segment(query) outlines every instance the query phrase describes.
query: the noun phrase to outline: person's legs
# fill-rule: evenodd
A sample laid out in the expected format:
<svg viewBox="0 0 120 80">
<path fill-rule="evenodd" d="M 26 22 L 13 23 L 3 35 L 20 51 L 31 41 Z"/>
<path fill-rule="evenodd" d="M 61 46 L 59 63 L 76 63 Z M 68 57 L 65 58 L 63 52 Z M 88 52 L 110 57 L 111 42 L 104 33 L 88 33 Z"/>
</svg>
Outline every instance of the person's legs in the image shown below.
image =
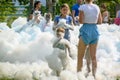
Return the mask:
<svg viewBox="0 0 120 80">
<path fill-rule="evenodd" d="M 89 46 L 86 48 L 85 57 L 87 65 L 87 69 L 88 73 L 91 71 L 90 67 L 91 59 L 89 50 Z"/>
<path fill-rule="evenodd" d="M 78 45 L 78 55 L 77 68 L 77 72 L 81 71 L 81 70 L 83 63 L 83 59 L 86 47 L 86 46 L 81 37 L 80 37 Z"/>
<path fill-rule="evenodd" d="M 97 66 L 96 53 L 97 44 L 90 44 L 89 46 L 91 59 L 92 61 L 92 73 L 95 79 L 96 70 Z"/>
</svg>

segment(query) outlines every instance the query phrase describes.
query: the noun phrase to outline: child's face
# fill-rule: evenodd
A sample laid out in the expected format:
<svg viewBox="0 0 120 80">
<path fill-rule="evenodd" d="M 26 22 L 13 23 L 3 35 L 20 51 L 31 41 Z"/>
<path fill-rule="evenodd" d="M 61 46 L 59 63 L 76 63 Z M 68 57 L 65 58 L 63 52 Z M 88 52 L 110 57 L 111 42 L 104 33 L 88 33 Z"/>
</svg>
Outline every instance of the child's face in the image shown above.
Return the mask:
<svg viewBox="0 0 120 80">
<path fill-rule="evenodd" d="M 51 15 L 50 14 L 46 14 L 46 17 L 45 18 L 47 22 L 50 21 L 51 17 Z"/>
<path fill-rule="evenodd" d="M 68 15 L 69 11 L 70 10 L 66 7 L 63 7 L 60 11 L 62 15 Z"/>
<path fill-rule="evenodd" d="M 35 6 L 40 9 L 41 7 L 41 3 L 39 3 Z"/>
<path fill-rule="evenodd" d="M 59 31 L 59 32 L 56 33 L 57 37 L 59 38 L 63 38 L 64 37 L 64 33 Z"/>
</svg>

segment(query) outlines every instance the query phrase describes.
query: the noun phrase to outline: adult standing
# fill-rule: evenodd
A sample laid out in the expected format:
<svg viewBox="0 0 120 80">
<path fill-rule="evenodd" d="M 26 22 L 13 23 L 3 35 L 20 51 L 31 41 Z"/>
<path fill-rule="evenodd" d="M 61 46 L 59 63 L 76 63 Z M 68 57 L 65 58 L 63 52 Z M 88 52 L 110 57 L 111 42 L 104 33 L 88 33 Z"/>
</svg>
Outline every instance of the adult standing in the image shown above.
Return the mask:
<svg viewBox="0 0 120 80">
<path fill-rule="evenodd" d="M 85 52 L 87 46 L 89 45 L 89 53 L 91 57 L 92 63 L 92 74 L 94 77 L 95 78 L 96 71 L 97 67 L 96 54 L 96 50 L 99 37 L 99 33 L 97 27 L 97 23 L 99 24 L 103 23 L 102 22 L 101 12 L 99 8 L 95 3 L 94 5 L 93 0 L 85 0 L 85 4 L 82 5 L 79 10 L 80 10 L 79 18 L 79 22 L 82 24 L 83 24 L 79 31 L 80 31 L 79 37 L 78 50 L 78 55 L 77 70 L 78 72 L 81 71 L 83 64 L 83 59 Z"/>
<path fill-rule="evenodd" d="M 79 12 L 79 8 L 83 1 L 84 0 L 76 0 L 76 5 L 75 3 L 72 7 L 72 13 L 73 21 L 75 25 L 79 23 L 77 22 L 78 20 Z"/>
</svg>

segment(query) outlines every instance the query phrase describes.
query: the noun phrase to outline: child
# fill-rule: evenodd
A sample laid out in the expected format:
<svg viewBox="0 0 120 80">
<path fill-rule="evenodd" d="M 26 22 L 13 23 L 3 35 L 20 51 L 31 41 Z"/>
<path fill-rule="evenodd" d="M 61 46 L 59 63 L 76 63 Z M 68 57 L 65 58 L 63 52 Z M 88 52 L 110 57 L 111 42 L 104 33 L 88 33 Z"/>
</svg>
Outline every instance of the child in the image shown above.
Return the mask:
<svg viewBox="0 0 120 80">
<path fill-rule="evenodd" d="M 58 48 L 62 50 L 66 50 L 64 51 L 67 52 L 67 48 L 70 55 L 70 42 L 68 40 L 64 39 L 64 36 L 65 32 L 64 28 L 60 27 L 56 30 L 56 37 L 57 37 L 54 43 L 53 42 L 53 47 L 56 48 Z"/>
<path fill-rule="evenodd" d="M 61 19 L 67 20 L 65 21 L 65 25 L 66 24 L 72 27 L 73 27 L 73 20 L 71 16 L 70 15 L 70 9 L 68 5 L 68 3 L 67 5 L 66 3 L 62 5 L 60 10 L 61 14 L 61 15 L 55 17 L 54 21 L 54 25 L 55 25 L 53 28 L 54 31 L 57 27 L 56 25 L 58 24 Z M 69 32 L 70 29 L 68 27 L 66 30 L 65 28 L 65 33 L 64 38 L 68 40 L 69 42 L 70 40 L 70 30 Z"/>
<path fill-rule="evenodd" d="M 105 3 L 103 3 L 101 7 L 102 11 L 102 17 L 103 23 L 108 23 L 110 18 L 110 15 L 108 9 L 107 11 L 107 7 Z"/>
<path fill-rule="evenodd" d="M 46 24 L 50 23 L 52 20 L 52 14 L 50 13 L 46 13 L 45 12 L 44 17 L 46 21 Z"/>
<path fill-rule="evenodd" d="M 41 2 L 40 1 L 36 1 L 34 4 L 34 10 L 32 10 L 28 18 L 28 21 L 33 19 L 35 15 L 36 17 L 37 19 L 37 15 L 42 12 L 38 10 L 41 8 Z M 39 22 L 39 20 L 36 21 Z"/>
<path fill-rule="evenodd" d="M 35 25 L 37 25 L 42 21 L 43 17 L 41 15 L 41 11 L 40 10 L 41 6 L 41 2 L 40 1 L 36 1 L 34 4 L 34 10 L 31 11 L 33 12 L 31 12 L 28 20 L 28 24 L 32 24 L 32 26 Z"/>
<path fill-rule="evenodd" d="M 53 48 L 59 48 L 59 49 L 64 51 L 63 55 L 61 52 L 59 55 L 58 55 L 61 61 L 63 68 L 64 69 L 66 69 L 68 64 L 69 64 L 68 59 L 70 56 L 71 52 L 70 48 L 71 50 L 70 46 L 70 42 L 68 40 L 64 39 L 64 36 L 65 32 L 64 28 L 60 27 L 61 28 L 57 28 L 56 33 L 56 37 L 57 37 L 53 44 Z"/>
<path fill-rule="evenodd" d="M 43 31 L 46 32 L 52 32 L 53 33 L 52 27 L 53 29 L 52 25 L 53 27 L 52 14 L 50 13 L 46 13 L 44 14 L 44 18 L 45 22 L 44 20 L 44 26 L 43 24 L 44 28 Z"/>
</svg>

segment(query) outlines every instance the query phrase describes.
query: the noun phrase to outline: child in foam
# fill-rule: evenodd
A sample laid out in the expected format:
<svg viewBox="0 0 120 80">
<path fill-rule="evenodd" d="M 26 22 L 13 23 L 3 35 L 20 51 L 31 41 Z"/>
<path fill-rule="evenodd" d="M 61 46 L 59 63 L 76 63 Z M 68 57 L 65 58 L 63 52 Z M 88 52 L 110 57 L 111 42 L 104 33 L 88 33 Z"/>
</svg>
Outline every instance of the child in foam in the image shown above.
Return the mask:
<svg viewBox="0 0 120 80">
<path fill-rule="evenodd" d="M 67 39 L 64 39 L 65 29 L 61 27 L 57 28 L 57 30 L 56 30 L 56 38 L 54 39 L 54 42 L 53 42 L 53 47 L 55 50 L 59 50 L 57 51 L 58 53 L 57 56 L 60 60 L 62 66 L 61 66 L 62 67 L 60 71 L 58 71 L 57 75 L 59 75 L 61 71 L 61 70 L 65 70 L 68 69 L 68 67 L 70 63 L 71 58 L 70 57 L 71 57 L 71 45 L 70 42 Z M 58 51 L 59 51 L 59 52 Z"/>
<path fill-rule="evenodd" d="M 49 12 L 44 14 L 44 20 L 45 18 L 43 30 L 45 32 L 49 32 L 53 33 L 53 27 L 52 14 Z"/>
<path fill-rule="evenodd" d="M 70 44 L 68 40 L 64 39 L 64 36 L 65 32 L 64 28 L 61 27 L 57 29 L 56 32 L 56 36 L 57 36 L 56 40 L 53 45 L 54 48 L 58 48 L 64 50 L 66 51 L 64 52 L 68 52 L 66 50 L 67 48 L 70 54 Z"/>
<path fill-rule="evenodd" d="M 70 27 L 74 28 L 73 25 L 73 20 L 71 15 L 70 17 L 70 12 L 71 14 L 70 10 L 69 5 L 65 3 L 61 6 L 60 10 L 61 14 L 55 17 L 54 20 L 54 25 L 53 30 L 54 30 L 59 26 L 55 26 L 58 25 L 58 24 L 62 18 L 63 19 L 65 20 L 65 23 L 62 24 L 66 24 L 68 26 L 72 26 Z M 70 40 L 70 36 L 71 38 L 70 34 L 70 30 L 72 29 L 68 28 L 65 28 L 65 33 L 64 38 L 68 40 L 69 42 Z"/>
<path fill-rule="evenodd" d="M 70 42 L 67 40 L 63 38 L 65 33 L 65 32 L 64 28 L 60 27 L 58 28 L 57 28 L 55 32 L 55 36 L 52 40 L 52 45 L 54 49 L 53 50 L 53 54 L 50 55 L 46 57 L 46 59 L 50 68 L 53 70 L 53 74 L 54 73 L 58 76 L 60 76 L 60 72 L 63 70 L 66 70 L 67 69 L 70 62 L 69 59 L 70 61 L 70 57 L 69 57 L 71 52 L 70 49 L 71 49 Z"/>
</svg>

